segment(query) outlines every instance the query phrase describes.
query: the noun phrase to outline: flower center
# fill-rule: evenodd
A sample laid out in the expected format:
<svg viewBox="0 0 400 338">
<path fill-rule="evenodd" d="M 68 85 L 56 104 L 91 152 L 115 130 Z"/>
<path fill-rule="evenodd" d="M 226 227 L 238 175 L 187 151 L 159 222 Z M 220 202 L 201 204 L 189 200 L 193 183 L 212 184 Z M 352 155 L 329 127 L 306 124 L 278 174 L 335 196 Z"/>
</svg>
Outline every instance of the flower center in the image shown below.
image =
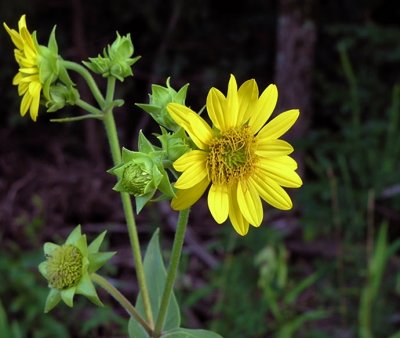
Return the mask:
<svg viewBox="0 0 400 338">
<path fill-rule="evenodd" d="M 51 254 L 46 257 L 47 263 L 47 278 L 50 287 L 61 290 L 75 286 L 80 281 L 82 274 L 82 259 L 83 257 L 79 249 L 72 245 L 66 244 L 54 250 Z"/>
<path fill-rule="evenodd" d="M 127 166 L 124 171 L 122 180 L 121 182 L 125 189 L 135 196 L 140 196 L 145 193 L 145 189 L 152 179 L 152 175 L 146 169 L 143 165 L 134 163 Z"/>
<path fill-rule="evenodd" d="M 248 126 L 245 126 L 239 129 L 231 129 L 215 137 L 211 142 L 209 148 L 209 152 L 206 165 L 207 165 L 208 175 L 211 181 L 218 184 L 228 184 L 233 182 L 237 182 L 240 178 L 246 177 L 253 171 L 255 159 L 253 147 L 254 140 L 252 132 Z"/>
</svg>

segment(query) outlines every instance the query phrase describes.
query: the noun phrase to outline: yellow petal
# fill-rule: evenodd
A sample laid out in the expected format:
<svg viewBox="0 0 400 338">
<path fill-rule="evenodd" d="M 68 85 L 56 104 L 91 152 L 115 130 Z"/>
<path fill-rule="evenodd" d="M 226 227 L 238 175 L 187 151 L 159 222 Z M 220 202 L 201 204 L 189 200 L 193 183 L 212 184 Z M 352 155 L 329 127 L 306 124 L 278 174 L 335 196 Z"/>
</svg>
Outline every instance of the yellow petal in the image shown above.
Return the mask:
<svg viewBox="0 0 400 338">
<path fill-rule="evenodd" d="M 289 156 L 275 156 L 277 157 L 265 158 L 259 158 L 257 165 L 268 170 L 269 166 L 279 165 L 283 165 L 290 169 L 295 170 L 298 168 L 297 162 L 291 157 Z"/>
<path fill-rule="evenodd" d="M 258 140 L 257 145 L 256 152 L 255 150 L 256 155 L 263 157 L 267 157 L 282 156 L 287 155 L 293 152 L 293 147 L 287 142 L 283 140 L 275 139 L 271 140 Z"/>
<path fill-rule="evenodd" d="M 274 207 L 278 209 L 284 210 L 288 210 L 292 208 L 292 202 L 289 196 L 284 189 L 275 182 L 271 180 L 266 180 L 264 176 L 256 174 L 249 178 L 249 179 L 254 186 L 257 190 L 262 199 Z"/>
<path fill-rule="evenodd" d="M 283 135 L 287 131 L 289 130 L 296 121 L 299 116 L 299 109 L 294 109 L 282 113 L 276 117 L 261 129 L 257 136 L 257 139 L 276 139 Z"/>
<path fill-rule="evenodd" d="M 212 137 L 212 133 L 211 129 L 207 123 L 197 114 L 189 108 L 183 105 L 175 103 L 170 103 L 167 107 L 168 112 L 177 124 L 184 128 L 198 148 L 202 149 L 206 148 L 209 142 Z"/>
<path fill-rule="evenodd" d="M 20 110 L 21 117 L 22 116 L 24 116 L 28 110 L 32 102 L 32 96 L 28 93 L 30 92 L 26 92 L 21 101 Z"/>
<path fill-rule="evenodd" d="M 219 90 L 215 88 L 211 88 L 208 94 L 206 104 L 208 114 L 212 122 L 215 127 L 222 131 L 226 130 L 224 118 L 224 112 L 223 108 L 226 100 L 223 94 Z"/>
<path fill-rule="evenodd" d="M 12 41 L 17 48 L 17 49 L 22 50 L 23 48 L 23 42 L 21 37 L 18 32 L 13 29 L 11 29 L 6 25 L 8 24 L 3 23 L 4 26 L 7 32 L 10 36 Z"/>
<path fill-rule="evenodd" d="M 228 130 L 236 126 L 237 126 L 238 112 L 239 105 L 238 104 L 237 85 L 235 77 L 231 74 L 228 86 L 227 96 L 226 98 L 223 117 L 226 130 Z"/>
<path fill-rule="evenodd" d="M 220 224 L 227 220 L 229 210 L 229 204 L 228 189 L 226 185 L 220 185 L 212 184 L 208 194 L 208 206 L 211 213 L 216 222 Z"/>
<path fill-rule="evenodd" d="M 248 233 L 249 226 L 249 222 L 244 218 L 240 210 L 237 200 L 237 188 L 235 185 L 235 187 L 231 189 L 229 199 L 230 204 L 229 207 L 229 218 L 235 230 L 239 235 L 244 236 Z"/>
<path fill-rule="evenodd" d="M 189 189 L 182 190 L 178 190 L 175 197 L 171 203 L 171 207 L 175 210 L 183 210 L 191 207 L 194 203 L 198 201 L 205 191 L 208 185 L 209 185 L 209 181 L 207 177 L 200 182 L 196 185 Z"/>
<path fill-rule="evenodd" d="M 248 183 L 244 181 L 239 181 L 237 191 L 237 199 L 240 210 L 245 218 L 248 222 L 256 227 L 260 225 L 263 217 L 263 209 L 260 197 L 254 185 Z"/>
<path fill-rule="evenodd" d="M 20 32 L 22 29 L 22 28 L 26 27 L 25 28 L 27 27 L 26 22 L 26 16 L 27 15 L 23 14 L 20 19 L 18 23 L 18 27 Z"/>
<path fill-rule="evenodd" d="M 238 99 L 239 105 L 237 125 L 242 125 L 247 122 L 253 112 L 254 112 L 258 97 L 258 87 L 256 82 L 253 78 L 243 83 L 240 87 L 238 91 Z"/>
<path fill-rule="evenodd" d="M 174 169 L 180 172 L 182 172 L 188 169 L 196 163 L 199 162 L 206 162 L 208 154 L 206 152 L 199 150 L 193 150 L 186 153 L 176 160 L 173 164 Z"/>
<path fill-rule="evenodd" d="M 30 107 L 30 115 L 33 121 L 36 121 L 38 115 L 40 99 L 40 95 L 41 87 L 40 83 L 36 82 L 32 82 L 29 86 L 29 92 L 32 97 L 32 101 Z"/>
<path fill-rule="evenodd" d="M 178 179 L 174 186 L 178 189 L 188 189 L 192 187 L 197 184 L 207 176 L 206 162 L 204 161 L 197 161 L 193 163 L 194 164 L 187 169 L 186 169 Z"/>
<path fill-rule="evenodd" d="M 249 124 L 255 134 L 260 130 L 269 118 L 275 108 L 277 102 L 278 96 L 278 91 L 276 85 L 270 84 L 263 92 L 258 100 L 256 106 L 255 104 L 255 109 L 249 121 Z"/>
<path fill-rule="evenodd" d="M 269 178 L 273 180 L 281 186 L 291 188 L 297 188 L 301 186 L 303 182 L 299 175 L 292 169 L 287 166 L 280 164 L 273 164 L 275 165 L 265 166 L 263 168 L 259 167 L 257 168 L 263 172 L 259 175 L 265 175 Z"/>
</svg>

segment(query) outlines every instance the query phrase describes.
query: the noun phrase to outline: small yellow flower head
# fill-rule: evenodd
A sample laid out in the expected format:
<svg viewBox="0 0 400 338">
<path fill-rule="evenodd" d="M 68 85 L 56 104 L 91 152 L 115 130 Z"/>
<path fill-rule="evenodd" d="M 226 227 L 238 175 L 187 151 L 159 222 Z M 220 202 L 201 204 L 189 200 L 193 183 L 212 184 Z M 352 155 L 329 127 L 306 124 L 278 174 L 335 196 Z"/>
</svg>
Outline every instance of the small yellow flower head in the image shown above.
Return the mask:
<svg viewBox="0 0 400 338">
<path fill-rule="evenodd" d="M 23 15 L 18 22 L 18 31 L 11 29 L 4 23 L 4 27 L 10 36 L 16 48 L 14 51 L 15 59 L 19 66 L 19 71 L 14 78 L 12 84 L 18 86 L 18 94 L 23 97 L 21 103 L 20 112 L 23 117 L 27 112 L 29 110 L 32 120 L 36 121 L 38 113 L 42 86 L 39 76 L 39 68 L 38 64 L 39 60 L 39 47 L 35 35 L 30 33 L 27 27 L 25 15 Z"/>
<path fill-rule="evenodd" d="M 64 245 L 59 245 L 49 242 L 44 244 L 44 251 L 46 260 L 39 265 L 39 270 L 43 276 L 47 280 L 50 291 L 45 304 L 45 313 L 53 309 L 62 299 L 68 306 L 73 307 L 73 299 L 75 294 L 81 294 L 87 297 L 95 304 L 100 306 L 102 305 L 91 279 L 91 275 L 103 266 L 115 253 L 113 252 L 98 252 L 106 232 L 101 233 L 90 245 L 87 245 L 86 236 L 81 234 L 81 228 L 79 225 L 71 232 Z"/>
<path fill-rule="evenodd" d="M 236 231 L 241 235 L 246 235 L 250 224 L 258 228 L 263 218 L 263 208 L 261 199 L 281 210 L 292 209 L 292 200 L 283 188 L 299 188 L 302 184 L 302 180 L 295 171 L 297 167 L 296 161 L 288 156 L 293 150 L 292 146 L 279 138 L 292 126 L 299 116 L 299 111 L 295 109 L 284 112 L 266 124 L 277 104 L 278 92 L 275 85 L 268 86 L 259 97 L 257 84 L 254 79 L 244 82 L 238 90 L 235 77 L 231 75 L 226 96 L 214 87 L 209 92 L 206 104 L 209 117 L 213 124 L 212 128 L 199 115 L 189 108 L 181 104 L 171 103 L 167 106 L 167 110 L 176 123 L 186 131 L 197 148 L 186 153 L 176 160 L 173 165 L 176 171 L 183 172 L 175 184 L 177 195 L 172 201 L 172 207 L 176 210 L 186 209 L 194 204 L 210 186 L 208 193 L 208 206 L 213 217 L 217 223 L 222 223 L 229 218 Z"/>
<path fill-rule="evenodd" d="M 15 59 L 19 67 L 18 72 L 13 79 L 13 85 L 18 85 L 18 93 L 22 98 L 20 109 L 21 116 L 25 116 L 28 110 L 33 121 L 37 120 L 39 108 L 40 100 L 44 95 L 45 100 L 49 99 L 50 85 L 58 79 L 60 71 L 58 60 L 58 49 L 55 37 L 55 29 L 51 33 L 48 47 L 39 45 L 37 41 L 35 32 L 30 33 L 26 24 L 26 16 L 22 15 L 18 23 L 18 30 L 10 29 L 5 22 L 4 26 L 16 48 L 14 51 Z M 67 80 L 67 84 L 71 83 L 64 71 L 63 78 Z"/>
</svg>

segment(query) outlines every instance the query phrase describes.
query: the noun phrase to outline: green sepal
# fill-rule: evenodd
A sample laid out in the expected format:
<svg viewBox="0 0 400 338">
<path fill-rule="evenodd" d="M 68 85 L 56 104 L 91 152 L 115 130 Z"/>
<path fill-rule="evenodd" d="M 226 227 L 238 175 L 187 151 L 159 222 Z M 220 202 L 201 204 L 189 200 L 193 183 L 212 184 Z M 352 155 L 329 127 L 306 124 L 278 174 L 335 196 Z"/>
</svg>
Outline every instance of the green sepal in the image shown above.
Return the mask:
<svg viewBox="0 0 400 338">
<path fill-rule="evenodd" d="M 139 152 L 147 153 L 151 153 L 155 151 L 155 149 L 153 145 L 151 143 L 145 136 L 142 131 L 141 129 L 139 132 L 138 144 L 138 148 Z"/>
<path fill-rule="evenodd" d="M 76 289 L 76 293 L 84 296 L 90 300 L 93 303 L 98 306 L 104 306 L 103 304 L 99 298 L 93 283 L 90 278 L 89 274 L 85 273 L 82 277 L 82 279 Z"/>
<path fill-rule="evenodd" d="M 66 305 L 72 308 L 73 306 L 73 301 L 76 289 L 75 287 L 73 287 L 63 290 L 60 291 L 61 298 Z"/>
<path fill-rule="evenodd" d="M 47 313 L 53 309 L 54 307 L 58 305 L 58 304 L 61 300 L 61 296 L 59 291 L 55 289 L 51 289 L 48 295 L 46 300 L 44 312 Z"/>
<path fill-rule="evenodd" d="M 116 253 L 117 252 L 97 252 L 95 253 L 89 253 L 89 260 L 88 273 L 92 273 L 98 270 L 106 264 Z"/>
<path fill-rule="evenodd" d="M 176 197 L 175 192 L 170 181 L 167 173 L 164 168 L 160 168 L 162 173 L 162 178 L 160 182 L 158 187 L 161 192 L 166 196 L 170 198 Z"/>
<path fill-rule="evenodd" d="M 69 235 L 66 240 L 65 244 L 72 244 L 76 242 L 82 235 L 81 232 L 81 225 L 77 225 Z"/>
<path fill-rule="evenodd" d="M 147 203 L 151 200 L 154 195 L 156 191 L 155 189 L 154 191 L 153 191 L 141 196 L 137 196 L 135 197 L 136 207 L 136 213 L 139 214 L 140 212 Z"/>
<path fill-rule="evenodd" d="M 51 254 L 52 251 L 60 247 L 58 246 L 60 245 L 54 244 L 56 243 L 47 242 L 43 245 L 44 251 L 44 253 L 46 256 Z"/>
<path fill-rule="evenodd" d="M 90 244 L 88 247 L 88 253 L 91 254 L 96 253 L 98 252 L 103 241 L 107 232 L 107 230 L 105 230 L 97 236 Z"/>
<path fill-rule="evenodd" d="M 223 338 L 222 336 L 212 331 L 205 330 L 199 329 L 192 329 L 179 328 L 164 332 L 161 337 L 164 338 Z"/>
<path fill-rule="evenodd" d="M 41 274 L 44 278 L 47 278 L 47 271 L 46 264 L 47 266 L 46 262 L 41 262 L 38 267 L 38 269 Z"/>
</svg>

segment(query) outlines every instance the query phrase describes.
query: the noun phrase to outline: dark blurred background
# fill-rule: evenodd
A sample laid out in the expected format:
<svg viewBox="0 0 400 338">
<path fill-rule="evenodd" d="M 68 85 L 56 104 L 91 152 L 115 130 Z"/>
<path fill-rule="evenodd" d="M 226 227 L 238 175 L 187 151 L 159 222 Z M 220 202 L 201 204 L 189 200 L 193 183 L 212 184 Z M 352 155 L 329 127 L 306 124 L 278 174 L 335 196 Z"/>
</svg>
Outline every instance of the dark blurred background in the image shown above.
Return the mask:
<svg viewBox="0 0 400 338">
<path fill-rule="evenodd" d="M 51 28 L 56 25 L 60 55 L 77 62 L 98 55 L 115 37 L 115 32 L 131 34 L 136 54 L 143 57 L 134 65 L 134 75 L 117 86 L 117 97 L 125 99 L 125 106 L 115 111 L 122 146 L 136 150 L 138 132 L 141 128 L 150 139 L 159 127 L 134 103 L 147 103 L 151 83 L 164 85 L 169 76 L 175 90 L 190 82 L 186 103 L 196 111 L 203 107 L 208 90 L 214 85 L 225 93 L 230 73 L 234 74 L 239 83 L 255 77 L 261 91 L 270 83 L 278 84 L 279 96 L 277 112 L 300 107 L 301 117 L 286 139 L 293 143 L 305 186 L 291 193 L 295 207 L 291 212 L 280 212 L 266 206 L 264 224 L 258 229 L 253 228 L 245 238 L 239 238 L 229 225 L 218 225 L 211 219 L 204 200 L 192 211 L 177 290 L 185 326 L 214 329 L 226 337 L 302 337 L 306 338 L 345 337 L 400 337 L 400 260 L 398 256 L 400 213 L 400 5 L 397 1 L 359 0 L 352 1 L 282 0 L 269 1 L 251 0 L 244 2 L 198 0 L 146 1 L 23 0 L 0 3 L 1 20 L 15 29 L 21 14 L 27 14 L 28 29 L 37 31 L 38 42 L 46 45 Z M 117 250 L 118 254 L 104 271 L 129 298 L 134 299 L 137 290 L 120 201 L 112 188 L 115 178 L 105 172 L 112 166 L 101 122 L 90 121 L 65 124 L 51 123 L 48 119 L 77 113 L 73 107 L 49 115 L 42 109 L 36 123 L 19 115 L 20 100 L 11 81 L 17 69 L 13 56 L 13 45 L 4 29 L 0 33 L 0 79 L 2 107 L 0 117 L 0 276 L 0 337 L 122 337 L 127 335 L 125 314 L 104 294 L 100 294 L 109 308 L 95 309 L 85 300 L 78 301 L 73 312 L 61 306 L 49 315 L 41 314 L 47 290 L 35 267 L 43 258 L 41 246 L 46 241 L 61 241 L 79 222 L 90 238 L 108 228 L 108 240 L 104 249 Z M 176 214 L 164 203 L 147 206 L 138 216 L 139 234 L 143 247 L 156 227 L 160 226 L 162 243 L 167 259 L 171 245 Z M 90 102 L 92 98 L 82 82 L 74 78 L 84 98 Z M 97 78 L 102 89 L 106 86 L 103 78 Z"/>
</svg>

